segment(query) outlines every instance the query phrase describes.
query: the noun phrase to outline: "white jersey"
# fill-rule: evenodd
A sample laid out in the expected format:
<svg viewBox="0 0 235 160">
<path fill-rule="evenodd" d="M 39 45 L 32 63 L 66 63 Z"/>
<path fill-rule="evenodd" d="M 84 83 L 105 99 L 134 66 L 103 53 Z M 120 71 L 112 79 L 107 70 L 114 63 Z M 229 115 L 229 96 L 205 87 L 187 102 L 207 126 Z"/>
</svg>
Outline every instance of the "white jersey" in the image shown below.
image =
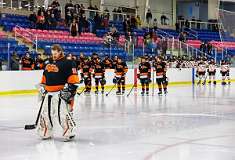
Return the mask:
<svg viewBox="0 0 235 160">
<path fill-rule="evenodd" d="M 216 70 L 216 65 L 212 63 L 210 65 L 209 63 L 208 70 L 210 72 L 215 72 Z"/>
<path fill-rule="evenodd" d="M 197 69 L 198 72 L 205 72 L 206 70 L 206 64 L 204 63 L 199 63 Z"/>
<path fill-rule="evenodd" d="M 229 70 L 229 65 L 227 64 L 222 64 L 221 67 L 221 72 L 229 72 L 230 68 Z"/>
</svg>

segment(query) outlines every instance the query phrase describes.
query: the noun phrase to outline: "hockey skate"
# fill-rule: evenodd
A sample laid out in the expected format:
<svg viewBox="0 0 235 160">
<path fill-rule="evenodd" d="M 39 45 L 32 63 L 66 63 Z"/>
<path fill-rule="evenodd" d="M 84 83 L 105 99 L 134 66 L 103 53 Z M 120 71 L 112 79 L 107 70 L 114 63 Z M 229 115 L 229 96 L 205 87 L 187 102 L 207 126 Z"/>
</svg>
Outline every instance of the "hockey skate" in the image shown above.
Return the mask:
<svg viewBox="0 0 235 160">
<path fill-rule="evenodd" d="M 99 92 L 97 91 L 95 91 L 95 95 L 98 95 Z"/>
<path fill-rule="evenodd" d="M 222 82 L 221 85 L 226 85 L 226 82 Z"/>
<path fill-rule="evenodd" d="M 104 90 L 102 90 L 101 92 L 102 96 L 104 94 Z"/>
<path fill-rule="evenodd" d="M 124 95 L 125 94 L 125 90 L 122 90 L 121 94 Z"/>
<path fill-rule="evenodd" d="M 162 91 L 159 91 L 158 94 L 160 96 L 162 96 Z"/>
<path fill-rule="evenodd" d="M 148 96 L 149 95 L 149 91 L 146 91 L 146 95 Z"/>
<path fill-rule="evenodd" d="M 143 91 L 142 91 L 141 94 L 143 97 L 145 92 Z"/>
<path fill-rule="evenodd" d="M 117 95 L 121 95 L 121 91 L 117 91 L 116 94 Z"/>
<path fill-rule="evenodd" d="M 165 89 L 164 92 L 165 96 L 168 92 L 167 89 Z"/>
<path fill-rule="evenodd" d="M 216 81 L 214 81 L 213 84 L 216 85 Z"/>
</svg>

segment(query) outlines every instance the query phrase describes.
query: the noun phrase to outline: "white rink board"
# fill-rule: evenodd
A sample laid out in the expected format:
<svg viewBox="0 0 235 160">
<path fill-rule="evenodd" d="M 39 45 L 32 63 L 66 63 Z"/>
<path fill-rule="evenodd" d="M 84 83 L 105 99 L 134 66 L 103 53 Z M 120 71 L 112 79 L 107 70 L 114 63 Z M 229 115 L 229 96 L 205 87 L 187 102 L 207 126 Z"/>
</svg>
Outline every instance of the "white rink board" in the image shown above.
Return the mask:
<svg viewBox="0 0 235 160">
<path fill-rule="evenodd" d="M 0 74 L 0 92 L 10 91 L 31 90 L 35 89 L 35 85 L 39 83 L 40 83 L 41 78 L 42 74 L 42 71 L 1 71 Z M 181 70 L 173 68 L 169 68 L 167 74 L 170 82 L 192 82 L 192 69 L 181 69 Z M 134 71 L 133 69 L 129 69 L 127 74 L 126 77 L 126 84 L 134 84 Z M 113 80 L 114 74 L 113 70 L 107 70 L 106 73 L 105 78 L 106 76 L 107 85 L 113 85 Z M 233 80 L 235 73 L 235 68 L 231 68 L 230 75 L 230 76 Z M 216 79 L 220 81 L 221 77 L 219 69 L 217 69 Z M 94 87 L 94 79 L 92 83 Z M 83 84 L 81 84 L 82 88 Z"/>
</svg>

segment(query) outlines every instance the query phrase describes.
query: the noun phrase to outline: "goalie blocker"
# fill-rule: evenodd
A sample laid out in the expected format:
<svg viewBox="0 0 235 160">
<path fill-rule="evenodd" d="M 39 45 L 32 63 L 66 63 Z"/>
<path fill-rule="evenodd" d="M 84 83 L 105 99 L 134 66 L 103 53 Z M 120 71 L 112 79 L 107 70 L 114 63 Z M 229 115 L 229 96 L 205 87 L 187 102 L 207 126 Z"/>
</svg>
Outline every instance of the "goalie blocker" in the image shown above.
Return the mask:
<svg viewBox="0 0 235 160">
<path fill-rule="evenodd" d="M 75 137 L 74 131 L 75 124 L 73 118 L 73 107 L 74 97 L 76 93 L 77 85 L 79 81 L 77 73 L 76 64 L 71 61 L 65 59 L 62 48 L 58 45 L 52 45 L 52 59 L 49 59 L 46 63 L 41 82 L 43 88 L 47 93 L 43 99 L 41 111 L 39 117 L 39 123 L 37 126 L 37 132 L 42 139 L 47 139 L 53 137 L 52 133 L 53 129 L 53 120 L 56 116 L 59 122 L 59 123 L 63 129 L 63 133 L 62 134 L 66 141 L 71 139 Z"/>
</svg>

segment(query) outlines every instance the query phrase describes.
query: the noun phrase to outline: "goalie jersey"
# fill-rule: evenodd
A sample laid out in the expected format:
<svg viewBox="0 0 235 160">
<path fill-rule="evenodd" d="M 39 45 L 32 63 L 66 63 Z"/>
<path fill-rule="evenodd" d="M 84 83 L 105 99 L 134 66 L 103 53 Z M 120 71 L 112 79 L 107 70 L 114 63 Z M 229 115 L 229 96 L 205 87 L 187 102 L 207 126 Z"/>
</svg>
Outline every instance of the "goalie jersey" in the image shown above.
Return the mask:
<svg viewBox="0 0 235 160">
<path fill-rule="evenodd" d="M 63 89 L 66 83 L 73 84 L 79 83 L 79 80 L 77 72 L 76 64 L 72 61 L 67 60 L 63 57 L 59 58 L 61 59 L 55 60 L 49 59 L 49 60 L 45 62 L 45 67 L 42 78 L 41 83 L 45 85 L 45 90 L 49 92 L 55 92 L 59 91 Z"/>
</svg>

